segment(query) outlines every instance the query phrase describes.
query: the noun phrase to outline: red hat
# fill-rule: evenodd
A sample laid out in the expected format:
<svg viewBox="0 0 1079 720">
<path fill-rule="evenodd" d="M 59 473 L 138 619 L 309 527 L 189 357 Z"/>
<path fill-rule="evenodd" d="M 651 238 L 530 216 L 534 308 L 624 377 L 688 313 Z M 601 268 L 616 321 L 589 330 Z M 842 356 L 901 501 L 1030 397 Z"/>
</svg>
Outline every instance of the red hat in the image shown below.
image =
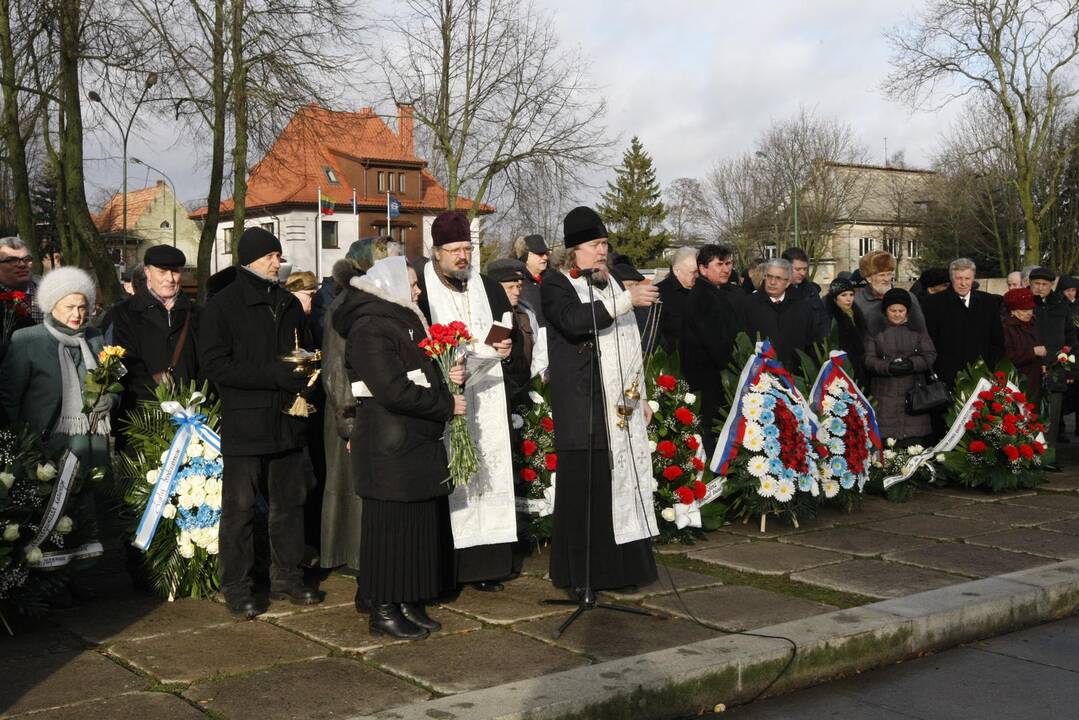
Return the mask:
<svg viewBox="0 0 1079 720">
<path fill-rule="evenodd" d="M 1034 296 L 1032 291 L 1028 288 L 1015 288 L 1007 291 L 1003 297 L 1003 302 L 1009 311 L 1016 310 L 1033 310 L 1036 306 Z"/>
</svg>

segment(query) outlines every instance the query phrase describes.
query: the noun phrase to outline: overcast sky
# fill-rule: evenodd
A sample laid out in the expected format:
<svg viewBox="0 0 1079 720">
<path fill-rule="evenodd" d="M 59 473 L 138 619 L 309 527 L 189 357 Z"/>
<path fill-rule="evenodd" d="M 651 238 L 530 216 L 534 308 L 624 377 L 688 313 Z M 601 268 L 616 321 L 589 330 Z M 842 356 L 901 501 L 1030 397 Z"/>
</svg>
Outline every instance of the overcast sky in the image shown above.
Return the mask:
<svg viewBox="0 0 1079 720">
<path fill-rule="evenodd" d="M 550 11 L 566 45 L 581 47 L 592 59 L 590 74 L 608 101 L 608 127 L 622 142 L 612 159 L 617 161 L 632 135 L 638 135 L 653 158 L 662 184 L 683 176 L 702 177 L 718 159 L 750 150 L 757 134 L 771 122 L 795 115 L 800 105 L 850 124 L 874 162 L 883 162 L 885 136 L 889 152 L 905 151 L 908 164 L 925 165 L 959 106 L 935 113 L 916 113 L 884 98 L 878 87 L 888 71 L 888 50 L 882 31 L 905 20 L 915 3 L 882 0 L 623 0 L 535 0 Z M 183 201 L 205 196 L 208 184 L 204 148 L 181 138 L 165 123 L 135 129 L 129 144 L 129 155 L 142 158 L 171 176 Z M 86 149 L 88 193 L 92 202 L 121 184 L 119 141 L 104 128 L 89 136 Z M 129 188 L 140 188 L 160 177 L 142 167 L 130 166 Z M 371 99 L 357 98 L 356 107 L 372 104 Z"/>
</svg>

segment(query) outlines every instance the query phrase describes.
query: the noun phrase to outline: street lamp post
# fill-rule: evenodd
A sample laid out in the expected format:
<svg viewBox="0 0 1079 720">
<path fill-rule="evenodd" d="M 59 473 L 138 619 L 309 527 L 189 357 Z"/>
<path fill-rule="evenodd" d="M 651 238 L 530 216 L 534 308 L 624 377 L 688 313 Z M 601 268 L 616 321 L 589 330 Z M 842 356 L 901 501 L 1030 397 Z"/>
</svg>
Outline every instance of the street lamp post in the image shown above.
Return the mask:
<svg viewBox="0 0 1079 720">
<path fill-rule="evenodd" d="M 162 171 L 137 158 L 133 157 L 131 163 L 141 165 L 161 175 L 168 183 L 173 196 L 172 201 L 172 233 L 173 237 L 172 242 L 174 248 L 177 244 L 177 231 L 176 227 L 177 211 L 176 186 L 170 177 Z"/>
<path fill-rule="evenodd" d="M 794 240 L 795 246 L 801 248 L 799 226 L 799 194 L 796 179 L 793 170 L 783 169 L 790 183 L 791 189 L 792 204 L 794 232 Z M 771 161 L 770 155 L 762 151 L 756 151 L 755 154 L 759 158 Z"/>
<path fill-rule="evenodd" d="M 122 237 L 122 256 L 126 255 L 126 246 L 128 231 L 128 220 L 127 205 L 128 201 L 127 152 L 129 135 L 139 108 L 145 99 L 146 94 L 157 82 L 157 73 L 151 72 L 145 80 L 142 91 L 128 121 L 126 127 L 108 107 L 97 92 L 92 90 L 87 94 L 90 100 L 99 104 L 116 125 L 121 135 L 123 160 L 122 201 L 123 224 Z M 126 257 L 120 258 L 126 265 Z"/>
</svg>

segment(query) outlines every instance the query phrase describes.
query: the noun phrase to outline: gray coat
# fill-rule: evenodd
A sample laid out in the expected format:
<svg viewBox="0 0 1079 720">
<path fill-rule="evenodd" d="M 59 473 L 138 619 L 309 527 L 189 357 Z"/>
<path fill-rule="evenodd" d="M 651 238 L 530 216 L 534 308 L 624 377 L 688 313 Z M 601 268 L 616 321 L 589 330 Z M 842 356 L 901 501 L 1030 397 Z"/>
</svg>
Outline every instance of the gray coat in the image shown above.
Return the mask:
<svg viewBox="0 0 1079 720">
<path fill-rule="evenodd" d="M 877 296 L 868 285 L 855 290 L 855 304 L 861 311 L 865 319 L 868 335 L 874 335 L 887 327 L 887 321 L 881 308 L 882 298 Z M 912 304 L 908 311 L 908 322 L 913 329 L 920 331 L 925 330 L 927 327 L 922 309 L 916 296 L 911 294 Z"/>
<path fill-rule="evenodd" d="M 938 355 L 926 330 L 916 330 L 907 324 L 896 326 L 889 326 L 875 334 L 867 335 L 865 342 L 865 362 L 870 379 L 870 389 L 876 404 L 878 422 L 883 436 L 899 440 L 931 435 L 930 414 L 910 415 L 906 413 L 905 402 L 907 390 L 911 388 L 919 374 L 930 371 Z M 913 363 L 914 373 L 896 376 L 890 373 L 889 364 L 894 358 L 907 357 Z"/>
</svg>

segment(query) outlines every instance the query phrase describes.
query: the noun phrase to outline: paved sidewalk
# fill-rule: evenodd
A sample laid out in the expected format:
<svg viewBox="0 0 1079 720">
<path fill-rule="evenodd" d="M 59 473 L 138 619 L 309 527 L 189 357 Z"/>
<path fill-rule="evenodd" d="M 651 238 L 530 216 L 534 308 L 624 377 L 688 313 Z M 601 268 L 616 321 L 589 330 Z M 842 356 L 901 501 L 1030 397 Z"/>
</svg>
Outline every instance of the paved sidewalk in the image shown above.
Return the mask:
<svg viewBox="0 0 1079 720">
<path fill-rule="evenodd" d="M 93 579 L 99 598 L 81 608 L 56 613 L 12 639 L 0 635 L 0 715 L 30 714 L 43 720 L 78 716 L 259 718 L 338 717 L 362 715 L 721 637 L 724 631 L 760 628 L 1079 557 L 1079 471 L 1056 475 L 1040 491 L 995 496 L 949 489 L 922 492 L 901 506 L 868 496 L 861 511 L 848 515 L 830 511 L 797 529 L 773 522 L 763 537 L 752 524 L 727 527 L 694 546 L 660 547 L 661 582 L 634 595 L 615 598 L 654 611 L 653 618 L 591 611 L 556 642 L 551 635 L 569 610 L 541 602 L 560 595 L 544 578 L 547 560 L 541 553 L 528 562 L 525 575 L 496 595 L 466 589 L 457 600 L 433 612 L 445 628 L 424 642 L 397 643 L 368 635 L 365 619 L 352 609 L 354 582 L 334 575 L 321 584 L 328 597 L 320 606 L 297 608 L 280 602 L 256 622 L 234 622 L 219 602 L 185 600 L 169 603 L 134 594 L 118 562 L 103 565 Z"/>
</svg>

